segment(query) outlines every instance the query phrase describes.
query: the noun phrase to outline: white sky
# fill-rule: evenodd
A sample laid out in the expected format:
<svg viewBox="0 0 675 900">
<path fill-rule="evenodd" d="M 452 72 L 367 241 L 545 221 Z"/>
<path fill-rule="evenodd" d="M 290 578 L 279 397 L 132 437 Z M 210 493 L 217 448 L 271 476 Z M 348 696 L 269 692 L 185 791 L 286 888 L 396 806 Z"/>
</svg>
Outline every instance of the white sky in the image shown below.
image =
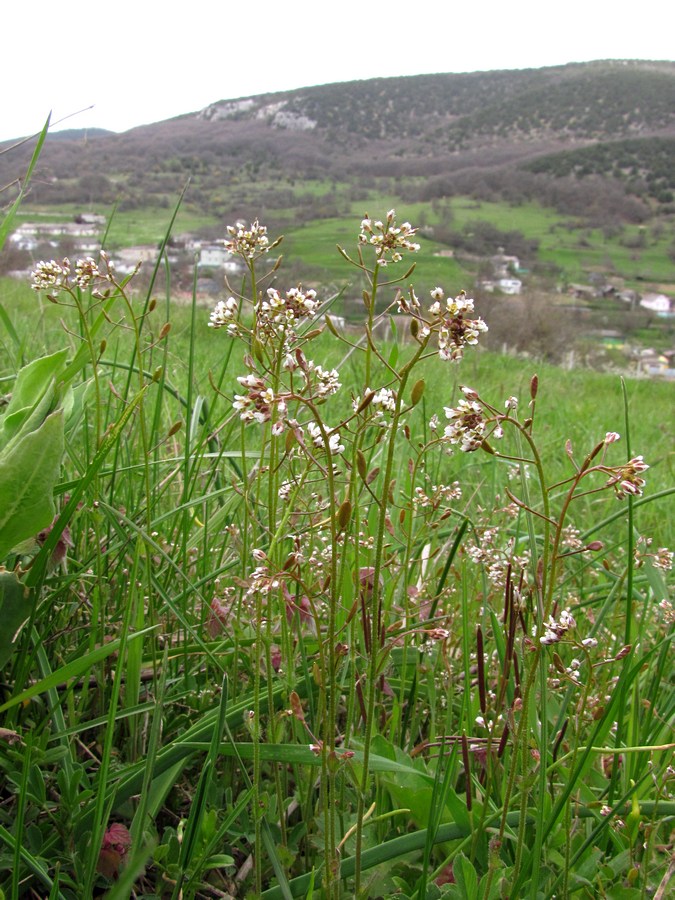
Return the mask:
<svg viewBox="0 0 675 900">
<path fill-rule="evenodd" d="M 386 76 L 528 68 L 609 58 L 666 60 L 674 58 L 675 4 L 666 0 L 563 0 L 554 4 L 545 0 L 444 0 L 420 2 L 345 0 L 334 4 L 305 0 L 119 0 L 106 3 L 99 0 L 4 0 L 1 11 L 3 88 L 0 110 L 0 141 L 39 131 L 51 109 L 52 122 L 93 105 L 58 127 L 102 127 L 118 131 L 198 110 L 217 100 L 342 81 Z"/>
</svg>

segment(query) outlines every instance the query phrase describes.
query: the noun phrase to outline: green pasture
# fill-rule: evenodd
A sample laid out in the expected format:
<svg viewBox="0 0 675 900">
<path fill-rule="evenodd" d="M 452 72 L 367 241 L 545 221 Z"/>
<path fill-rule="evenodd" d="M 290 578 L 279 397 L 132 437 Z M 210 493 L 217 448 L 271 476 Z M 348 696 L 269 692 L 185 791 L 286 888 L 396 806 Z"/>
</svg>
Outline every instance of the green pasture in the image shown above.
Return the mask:
<svg viewBox="0 0 675 900">
<path fill-rule="evenodd" d="M 424 221 L 431 228 L 445 218 L 452 229 L 463 230 L 475 222 L 487 222 L 503 231 L 520 231 L 525 238 L 539 241 L 538 260 L 557 269 L 559 282 L 586 282 L 592 272 L 622 278 L 628 287 L 645 289 L 645 283 L 668 284 L 675 282 L 675 265 L 669 255 L 675 238 L 675 225 L 668 219 L 645 226 L 631 225 L 605 229 L 593 228 L 534 203 L 513 204 L 475 201 L 467 197 L 455 197 L 430 203 L 404 202 L 393 192 L 367 191 L 366 199 L 350 200 L 350 184 L 318 180 L 262 182 L 247 190 L 245 205 L 250 207 L 250 217 L 264 219 L 265 195 L 274 190 L 286 190 L 319 200 L 324 196 L 350 211 L 346 216 L 316 219 L 296 225 L 302 203 L 268 211 L 286 234 L 282 252 L 329 281 L 344 281 L 344 269 L 335 250 L 336 243 L 352 246 L 358 221 L 367 212 L 376 219 L 394 207 L 400 219 L 409 219 L 414 225 Z M 151 207 L 122 211 L 99 207 L 95 211 L 110 218 L 107 243 L 111 248 L 160 242 L 169 217 L 166 210 Z M 443 283 L 450 290 L 471 289 L 477 263 L 472 260 L 467 271 L 460 260 L 441 259 L 434 254 L 447 248 L 422 235 L 418 266 L 423 272 L 425 284 Z M 224 223 L 190 206 L 190 189 L 180 210 L 172 233 L 211 231 L 215 239 L 224 233 Z M 72 204 L 49 207 L 24 207 L 16 220 L 70 220 L 83 209 Z M 241 185 L 233 184 L 220 190 L 220 201 L 225 205 L 240 193 Z"/>
<path fill-rule="evenodd" d="M 113 207 L 101 206 L 91 209 L 85 209 L 80 205 L 70 204 L 66 205 L 33 207 L 25 205 L 15 219 L 17 226 L 23 222 L 65 222 L 74 221 L 74 217 L 85 212 L 104 216 L 108 222 L 106 244 L 110 249 L 114 249 L 138 245 L 156 245 L 161 241 L 166 230 L 170 212 L 165 209 L 149 207 L 121 211 Z M 187 205 L 181 207 L 177 215 L 173 233 L 177 234 L 209 228 L 218 230 L 218 221 L 213 217 L 209 217 Z M 106 231 L 104 226 L 99 234 L 102 239 Z"/>
</svg>

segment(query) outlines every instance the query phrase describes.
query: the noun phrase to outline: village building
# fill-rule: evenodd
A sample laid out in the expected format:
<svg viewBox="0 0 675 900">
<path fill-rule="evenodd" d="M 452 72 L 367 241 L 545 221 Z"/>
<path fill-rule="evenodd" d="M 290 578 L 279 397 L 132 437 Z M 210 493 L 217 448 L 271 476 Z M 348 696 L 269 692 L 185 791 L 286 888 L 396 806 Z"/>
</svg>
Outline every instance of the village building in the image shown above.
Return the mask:
<svg viewBox="0 0 675 900">
<path fill-rule="evenodd" d="M 671 300 L 665 294 L 659 293 L 646 293 L 640 299 L 639 304 L 641 307 L 654 312 L 664 314 L 670 313 L 671 309 Z"/>
</svg>

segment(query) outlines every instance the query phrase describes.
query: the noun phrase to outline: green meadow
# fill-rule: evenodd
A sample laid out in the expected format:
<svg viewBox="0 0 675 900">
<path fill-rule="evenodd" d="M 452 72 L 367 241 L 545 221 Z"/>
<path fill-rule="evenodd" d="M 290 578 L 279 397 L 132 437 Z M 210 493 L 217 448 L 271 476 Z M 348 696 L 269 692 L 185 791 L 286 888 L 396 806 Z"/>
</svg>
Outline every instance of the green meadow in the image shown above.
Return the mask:
<svg viewBox="0 0 675 900">
<path fill-rule="evenodd" d="M 0 895 L 7 898 L 351 898 L 665 898 L 672 875 L 675 697 L 672 683 L 673 385 L 489 353 L 482 348 L 484 325 L 461 290 L 470 276 L 458 260 L 435 255 L 443 247 L 402 224 L 424 211 L 418 204 L 364 224 L 361 202 L 355 214 L 287 228 L 283 246 L 267 253 L 276 234 L 249 225 L 229 237 L 247 272 L 240 293 L 215 308 L 174 300 L 170 270 L 161 264 L 146 284 L 117 277 L 103 262 L 35 267 L 33 284 L 0 280 L 0 562 L 0 608 L 6 626 L 0 640 Z M 452 200 L 452 228 L 483 220 L 534 239 L 558 266 L 567 257 L 559 217 L 533 206 L 474 205 Z M 347 283 L 362 292 L 361 325 L 342 332 L 324 318 L 330 297 Z M 116 214 L 109 239 L 145 243 L 166 239 L 147 213 Z M 594 231 L 576 265 L 586 266 L 605 239 Z M 176 218 L 176 232 L 195 228 L 198 216 L 190 210 Z M 383 339 L 376 325 L 394 314 L 396 325 Z M 630 265 L 613 242 L 616 268 Z"/>
<path fill-rule="evenodd" d="M 351 184 L 303 181 L 300 192 L 314 201 L 309 210 L 320 209 L 322 197 L 344 210 L 339 216 L 312 218 L 312 212 L 301 216 L 302 224 L 297 224 L 302 203 L 281 207 L 276 202 L 269 216 L 285 234 L 284 252 L 317 276 L 332 282 L 344 274 L 334 245 L 348 241 L 354 222 L 369 211 L 396 208 L 399 215 L 415 222 L 423 220 L 430 230 L 443 222 L 456 231 L 471 231 L 471 223 L 487 223 L 504 232 L 518 232 L 528 241 L 537 241 L 538 248 L 532 261 L 551 266 L 556 283 L 585 282 L 593 272 L 624 280 L 626 287 L 644 289 L 645 282 L 667 286 L 673 283 L 672 247 L 675 237 L 670 219 L 654 220 L 646 225 L 610 223 L 603 229 L 530 202 L 514 205 L 503 202 L 476 201 L 466 197 L 445 198 L 431 203 L 403 202 L 398 194 L 377 189 L 363 190 L 363 199 L 353 200 Z M 94 211 L 111 219 L 106 242 L 111 248 L 160 243 L 168 211 L 149 206 L 132 210 L 114 210 L 100 206 Z M 449 247 L 432 240 L 423 230 L 421 238 L 425 279 L 430 283 L 439 278 L 458 285 L 475 272 L 476 260 L 465 261 L 439 258 L 435 255 Z M 187 198 L 176 219 L 174 233 L 211 231 L 215 236 L 225 223 L 190 206 L 188 189 Z M 17 221 L 44 218 L 69 220 L 82 209 L 70 206 L 24 208 Z M 251 218 L 266 208 L 265 196 L 276 187 L 273 182 L 260 182 L 240 205 L 249 210 Z M 284 193 L 291 196 L 301 188 L 290 181 Z M 229 203 L 237 191 L 236 184 L 229 187 Z M 228 191 L 223 193 L 223 208 L 228 206 Z M 415 180 L 403 183 L 410 190 Z"/>
</svg>

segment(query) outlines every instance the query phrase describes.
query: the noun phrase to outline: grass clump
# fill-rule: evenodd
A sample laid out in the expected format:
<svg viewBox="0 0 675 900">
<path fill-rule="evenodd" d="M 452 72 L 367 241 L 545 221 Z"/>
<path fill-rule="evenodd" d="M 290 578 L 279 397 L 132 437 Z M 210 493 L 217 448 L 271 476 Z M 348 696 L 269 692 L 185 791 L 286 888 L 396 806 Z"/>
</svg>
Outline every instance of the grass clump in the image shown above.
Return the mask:
<svg viewBox="0 0 675 900">
<path fill-rule="evenodd" d="M 673 554 L 640 528 L 650 509 L 665 509 L 674 492 L 663 475 L 668 450 L 636 444 L 629 385 L 622 393 L 623 441 L 603 420 L 567 422 L 547 409 L 546 378 L 514 372 L 519 389 L 474 381 L 481 373 L 471 357 L 486 328 L 466 294 L 449 295 L 438 286 L 422 301 L 411 285 L 417 230 L 390 211 L 383 220 L 362 219 L 355 249 L 337 248 L 363 285 L 363 329 L 349 334 L 330 315 L 331 299 L 301 285 L 282 287 L 279 261 L 266 265 L 276 244 L 259 223 L 228 228 L 227 246 L 247 267 L 243 284 L 215 306 L 207 330 L 193 301 L 182 343 L 171 350 L 173 307 L 154 298 L 161 260 L 143 299 L 102 260 L 40 264 L 33 285 L 59 308 L 73 347 L 49 364 L 47 413 L 63 408 L 63 441 L 46 508 L 6 547 L 3 604 L 27 603 L 4 654 L 0 759 L 4 780 L 0 821 L 0 886 L 7 897 L 436 897 L 645 896 L 667 888 L 669 827 L 672 817 L 674 695 L 668 685 L 674 615 L 665 579 Z M 16 399 L 2 420 L 6 432 L 21 417 Z M 653 459 L 659 459 L 659 490 L 647 494 Z M 379 322 L 392 319 L 393 339 L 380 340 Z M 11 326 L 17 369 L 25 346 Z"/>
</svg>

